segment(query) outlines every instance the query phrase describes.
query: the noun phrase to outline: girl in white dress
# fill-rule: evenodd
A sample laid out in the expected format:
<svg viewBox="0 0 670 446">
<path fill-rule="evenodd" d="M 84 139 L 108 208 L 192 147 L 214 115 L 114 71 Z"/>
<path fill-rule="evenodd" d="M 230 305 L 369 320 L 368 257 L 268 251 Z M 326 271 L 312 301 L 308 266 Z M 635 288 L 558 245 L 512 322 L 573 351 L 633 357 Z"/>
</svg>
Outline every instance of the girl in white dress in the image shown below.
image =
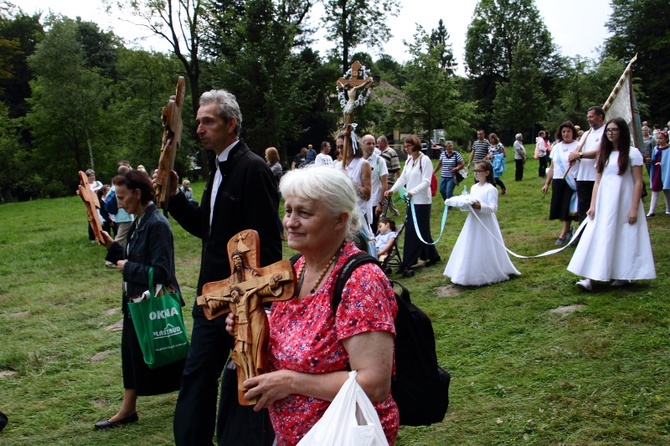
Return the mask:
<svg viewBox="0 0 670 446">
<path fill-rule="evenodd" d="M 643 207 L 641 202 L 642 186 L 642 171 L 643 159 L 640 151 L 634 147 L 630 147 L 630 132 L 627 124 L 622 118 L 615 118 L 606 123 L 606 138 L 602 138 L 596 166 L 597 174 L 590 207 L 587 213 L 589 220 L 567 269 L 577 275 L 586 277 L 575 284 L 586 290 L 592 290 L 592 281 L 611 281 L 611 286 L 623 286 L 634 280 L 655 278 L 656 274 L 649 235 Z"/>
<path fill-rule="evenodd" d="M 520 275 L 519 271 L 513 265 L 504 246 L 502 236 L 495 213 L 498 206 L 498 192 L 495 186 L 492 166 L 488 161 L 476 163 L 474 171 L 475 179 L 479 182 L 473 186 L 470 196 L 478 200 L 471 205 L 472 211 L 468 216 L 448 261 L 444 274 L 450 278 L 452 283 L 468 286 L 477 286 L 490 284 L 508 280 L 510 275 Z"/>
</svg>

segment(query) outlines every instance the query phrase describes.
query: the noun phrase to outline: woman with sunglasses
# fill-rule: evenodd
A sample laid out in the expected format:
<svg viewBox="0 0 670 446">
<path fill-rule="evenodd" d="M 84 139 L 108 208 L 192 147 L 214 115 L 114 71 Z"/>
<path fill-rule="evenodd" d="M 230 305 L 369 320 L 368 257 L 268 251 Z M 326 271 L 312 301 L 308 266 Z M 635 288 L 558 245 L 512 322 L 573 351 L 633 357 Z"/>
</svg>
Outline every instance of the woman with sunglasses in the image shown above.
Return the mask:
<svg viewBox="0 0 670 446">
<path fill-rule="evenodd" d="M 575 274 L 586 277 L 575 284 L 589 292 L 592 288 L 592 281 L 611 282 L 610 286 L 619 287 L 629 284 L 632 280 L 653 279 L 656 275 L 650 240 L 641 198 L 643 186 L 642 181 L 642 167 L 644 162 L 641 152 L 636 148 L 630 146 L 630 133 L 627 123 L 621 118 L 615 118 L 608 121 L 605 128 L 606 138 L 602 138 L 596 165 L 596 177 L 590 207 L 587 213 L 589 220 L 581 236 L 579 243 L 567 269 Z"/>
</svg>

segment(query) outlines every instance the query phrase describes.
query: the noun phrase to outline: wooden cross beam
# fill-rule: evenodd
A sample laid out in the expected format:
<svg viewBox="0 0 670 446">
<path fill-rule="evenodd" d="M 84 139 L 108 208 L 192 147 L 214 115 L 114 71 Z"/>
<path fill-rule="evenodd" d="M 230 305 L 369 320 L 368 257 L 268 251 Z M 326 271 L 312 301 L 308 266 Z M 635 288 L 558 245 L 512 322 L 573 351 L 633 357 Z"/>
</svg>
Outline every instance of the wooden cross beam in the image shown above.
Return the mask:
<svg viewBox="0 0 670 446">
<path fill-rule="evenodd" d="M 161 154 L 160 154 L 155 185 L 156 193 L 155 202 L 158 207 L 166 207 L 169 195 L 169 191 L 175 186 L 171 184 L 171 174 L 174 167 L 176 152 L 180 145 L 182 130 L 182 109 L 185 93 L 185 81 L 183 76 L 179 76 L 175 95 L 170 96 L 168 105 L 162 109 L 162 118 L 163 132 Z"/>
<path fill-rule="evenodd" d="M 104 246 L 105 242 L 102 236 L 102 227 L 98 211 L 100 205 L 97 193 L 92 191 L 89 185 L 88 178 L 83 171 L 79 171 L 78 174 L 80 181 L 77 193 L 82 199 L 86 207 L 88 220 L 96 240 L 100 244 Z"/>
<path fill-rule="evenodd" d="M 229 240 L 227 247 L 232 274 L 229 278 L 220 281 L 207 283 L 203 287 L 203 295 L 197 297 L 197 302 L 208 319 L 219 317 L 232 311 L 237 317 L 235 328 L 235 344 L 231 357 L 237 365 L 238 389 L 238 401 L 240 405 L 255 405 L 259 399 L 249 400 L 244 399 L 245 390 L 242 384 L 246 379 L 268 372 L 268 352 L 269 326 L 266 313 L 263 305 L 271 302 L 287 300 L 293 297 L 295 286 L 295 275 L 292 263 L 288 260 L 282 260 L 265 267 L 259 267 L 260 251 L 260 240 L 257 232 L 253 230 L 246 230 L 238 233 Z"/>
</svg>

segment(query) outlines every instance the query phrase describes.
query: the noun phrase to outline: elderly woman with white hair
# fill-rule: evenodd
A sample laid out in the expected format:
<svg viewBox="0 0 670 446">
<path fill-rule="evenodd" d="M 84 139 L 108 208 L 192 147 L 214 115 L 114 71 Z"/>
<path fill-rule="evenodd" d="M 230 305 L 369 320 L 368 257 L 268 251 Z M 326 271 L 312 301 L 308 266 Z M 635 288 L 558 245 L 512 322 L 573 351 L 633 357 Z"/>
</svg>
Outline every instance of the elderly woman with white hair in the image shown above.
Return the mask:
<svg viewBox="0 0 670 446">
<path fill-rule="evenodd" d="M 376 409 L 389 444 L 394 444 L 399 424 L 399 412 L 391 394 L 395 328 L 394 323 L 397 305 L 391 284 L 379 267 L 371 262 L 355 269 L 344 287 L 337 310 L 333 313 L 331 306 L 335 283 L 343 266 L 350 257 L 360 251 L 351 240 L 360 227 L 355 186 L 343 171 L 323 166 L 309 166 L 285 174 L 280 181 L 280 191 L 285 200 L 285 215 L 283 220 L 288 246 L 302 254 L 295 264 L 298 285 L 294 297 L 286 301 L 273 303 L 270 315 L 269 356 L 270 372 L 245 381 L 246 398 L 261 397 L 254 409 L 268 408 L 279 446 L 296 444 L 321 417 L 348 377 L 348 370 L 358 370 L 357 379 Z M 233 333 L 235 318 L 231 313 L 226 320 L 228 332 Z"/>
</svg>

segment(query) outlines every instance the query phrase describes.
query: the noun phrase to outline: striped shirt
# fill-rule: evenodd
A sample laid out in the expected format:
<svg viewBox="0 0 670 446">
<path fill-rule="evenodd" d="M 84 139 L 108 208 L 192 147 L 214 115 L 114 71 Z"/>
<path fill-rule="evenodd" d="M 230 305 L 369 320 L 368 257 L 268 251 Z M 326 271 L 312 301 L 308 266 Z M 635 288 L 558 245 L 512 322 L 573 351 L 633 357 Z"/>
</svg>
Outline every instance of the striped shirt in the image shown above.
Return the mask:
<svg viewBox="0 0 670 446">
<path fill-rule="evenodd" d="M 472 150 L 474 153 L 474 157 L 473 164 L 482 160 L 488 155 L 489 151 L 490 143 L 486 140 L 481 141 L 476 139 L 472 146 Z"/>
<path fill-rule="evenodd" d="M 463 162 L 463 159 L 459 152 L 453 151 L 450 157 L 445 149 L 440 155 L 439 161 L 442 163 L 441 177 L 453 177 L 452 169 L 453 169 Z"/>
</svg>

